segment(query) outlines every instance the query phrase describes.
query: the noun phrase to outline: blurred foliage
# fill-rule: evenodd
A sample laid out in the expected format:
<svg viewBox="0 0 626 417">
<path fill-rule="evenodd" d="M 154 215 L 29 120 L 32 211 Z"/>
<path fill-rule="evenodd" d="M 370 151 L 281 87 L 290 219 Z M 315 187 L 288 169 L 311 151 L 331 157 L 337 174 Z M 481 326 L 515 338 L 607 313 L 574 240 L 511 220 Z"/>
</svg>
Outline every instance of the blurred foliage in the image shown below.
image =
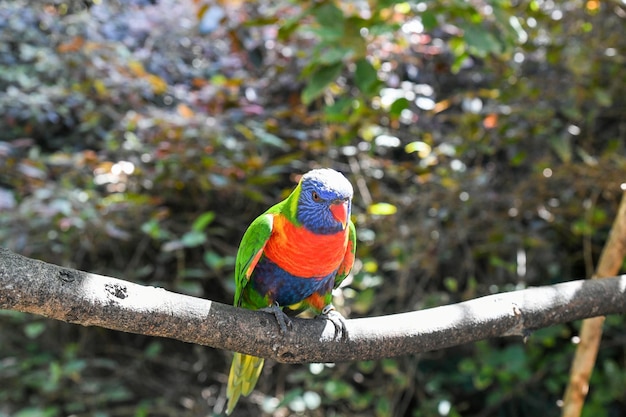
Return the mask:
<svg viewBox="0 0 626 417">
<path fill-rule="evenodd" d="M 317 166 L 332 166 L 346 173 L 355 185 L 354 217 L 359 232 L 358 259 L 353 275 L 335 302 L 350 317 L 380 315 L 452 303 L 483 295 L 590 276 L 608 232 L 622 191 L 626 169 L 626 49 L 624 4 L 616 1 L 424 2 L 373 1 L 367 2 L 320 2 L 98 1 L 56 0 L 44 3 L 0 0 L 0 219 L 0 242 L 23 255 L 228 303 L 232 301 L 234 256 L 243 231 L 254 217 L 289 192 L 300 173 Z M 578 323 L 538 330 L 525 345 L 516 339 L 492 340 L 412 357 L 355 363 L 290 366 L 268 363 L 255 392 L 238 406 L 237 415 L 508 416 L 559 414 L 558 403 L 567 379 Z M 0 416 L 214 416 L 223 410 L 229 353 L 173 341 L 51 322 L 36 316 L 0 311 Z M 608 317 L 584 416 L 626 415 L 624 317 Z"/>
</svg>

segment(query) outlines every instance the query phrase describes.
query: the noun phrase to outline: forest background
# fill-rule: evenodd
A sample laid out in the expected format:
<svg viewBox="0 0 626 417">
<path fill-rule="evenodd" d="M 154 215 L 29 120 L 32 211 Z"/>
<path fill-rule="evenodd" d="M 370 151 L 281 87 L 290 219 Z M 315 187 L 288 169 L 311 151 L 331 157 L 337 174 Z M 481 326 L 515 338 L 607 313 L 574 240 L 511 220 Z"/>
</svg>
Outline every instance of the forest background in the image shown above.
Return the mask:
<svg viewBox="0 0 626 417">
<path fill-rule="evenodd" d="M 387 0 L 352 2 L 204 2 L 199 0 L 51 1 L 0 0 L 0 243 L 16 252 L 54 263 L 227 303 L 232 301 L 234 256 L 240 239 L 250 221 L 289 192 L 302 172 L 325 165 L 345 172 L 356 188 L 353 213 L 359 236 L 357 261 L 352 278 L 335 300 L 339 310 L 351 318 L 381 315 L 453 303 L 482 295 L 590 277 L 621 198 L 626 164 L 626 4 L 622 1 L 575 0 L 402 2 Z M 255 392 L 239 404 L 236 415 L 389 416 L 557 416 L 580 323 L 540 329 L 524 344 L 517 338 L 490 340 L 421 355 L 354 363 L 290 365 L 268 363 Z M 230 353 L 174 341 L 67 324 L 11 311 L 0 311 L 0 416 L 202 416 L 222 413 Z M 626 415 L 626 340 L 623 316 L 608 318 L 583 416 Z"/>
</svg>

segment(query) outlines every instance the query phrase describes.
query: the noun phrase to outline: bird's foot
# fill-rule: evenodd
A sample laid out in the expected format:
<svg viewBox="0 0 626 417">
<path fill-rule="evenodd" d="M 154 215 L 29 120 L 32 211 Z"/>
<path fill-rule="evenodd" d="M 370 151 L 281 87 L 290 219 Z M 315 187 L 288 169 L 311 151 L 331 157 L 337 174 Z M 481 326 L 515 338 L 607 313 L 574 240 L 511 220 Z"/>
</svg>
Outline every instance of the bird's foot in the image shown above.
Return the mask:
<svg viewBox="0 0 626 417">
<path fill-rule="evenodd" d="M 335 308 L 332 304 L 329 304 L 323 308 L 320 315 L 318 317 L 328 320 L 333 324 L 335 328 L 334 339 L 337 339 L 341 333 L 341 340 L 346 341 L 348 337 L 348 333 L 346 325 L 346 320 Z"/>
<path fill-rule="evenodd" d="M 277 303 L 275 303 L 268 307 L 262 308 L 261 307 L 260 311 L 268 312 L 274 315 L 276 319 L 280 329 L 281 334 L 285 335 L 289 329 L 293 327 L 292 322 L 290 318 L 284 313 Z"/>
</svg>

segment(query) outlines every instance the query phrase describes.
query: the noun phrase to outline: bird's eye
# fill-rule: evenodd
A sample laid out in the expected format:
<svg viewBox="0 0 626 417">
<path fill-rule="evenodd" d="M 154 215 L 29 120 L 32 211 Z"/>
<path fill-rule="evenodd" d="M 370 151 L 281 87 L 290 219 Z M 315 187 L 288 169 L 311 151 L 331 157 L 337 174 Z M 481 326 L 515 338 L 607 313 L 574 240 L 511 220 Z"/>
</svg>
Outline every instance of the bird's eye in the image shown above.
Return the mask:
<svg viewBox="0 0 626 417">
<path fill-rule="evenodd" d="M 312 197 L 313 201 L 318 202 L 322 201 L 321 200 L 321 198 L 317 192 L 313 191 L 312 193 Z"/>
</svg>

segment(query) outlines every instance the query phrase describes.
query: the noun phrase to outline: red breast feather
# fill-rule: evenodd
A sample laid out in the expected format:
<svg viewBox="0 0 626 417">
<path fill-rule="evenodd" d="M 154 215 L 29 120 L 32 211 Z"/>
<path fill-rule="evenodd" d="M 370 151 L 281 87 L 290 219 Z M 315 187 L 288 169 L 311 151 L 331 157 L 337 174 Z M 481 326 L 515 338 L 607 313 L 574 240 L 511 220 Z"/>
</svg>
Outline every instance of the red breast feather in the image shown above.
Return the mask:
<svg viewBox="0 0 626 417">
<path fill-rule="evenodd" d="M 274 218 L 273 230 L 264 250 L 265 256 L 287 272 L 295 276 L 308 278 L 319 277 L 324 277 L 336 271 L 343 262 L 348 242 L 348 229 L 329 235 L 316 234 L 301 226 L 296 226 L 279 213 Z"/>
</svg>

